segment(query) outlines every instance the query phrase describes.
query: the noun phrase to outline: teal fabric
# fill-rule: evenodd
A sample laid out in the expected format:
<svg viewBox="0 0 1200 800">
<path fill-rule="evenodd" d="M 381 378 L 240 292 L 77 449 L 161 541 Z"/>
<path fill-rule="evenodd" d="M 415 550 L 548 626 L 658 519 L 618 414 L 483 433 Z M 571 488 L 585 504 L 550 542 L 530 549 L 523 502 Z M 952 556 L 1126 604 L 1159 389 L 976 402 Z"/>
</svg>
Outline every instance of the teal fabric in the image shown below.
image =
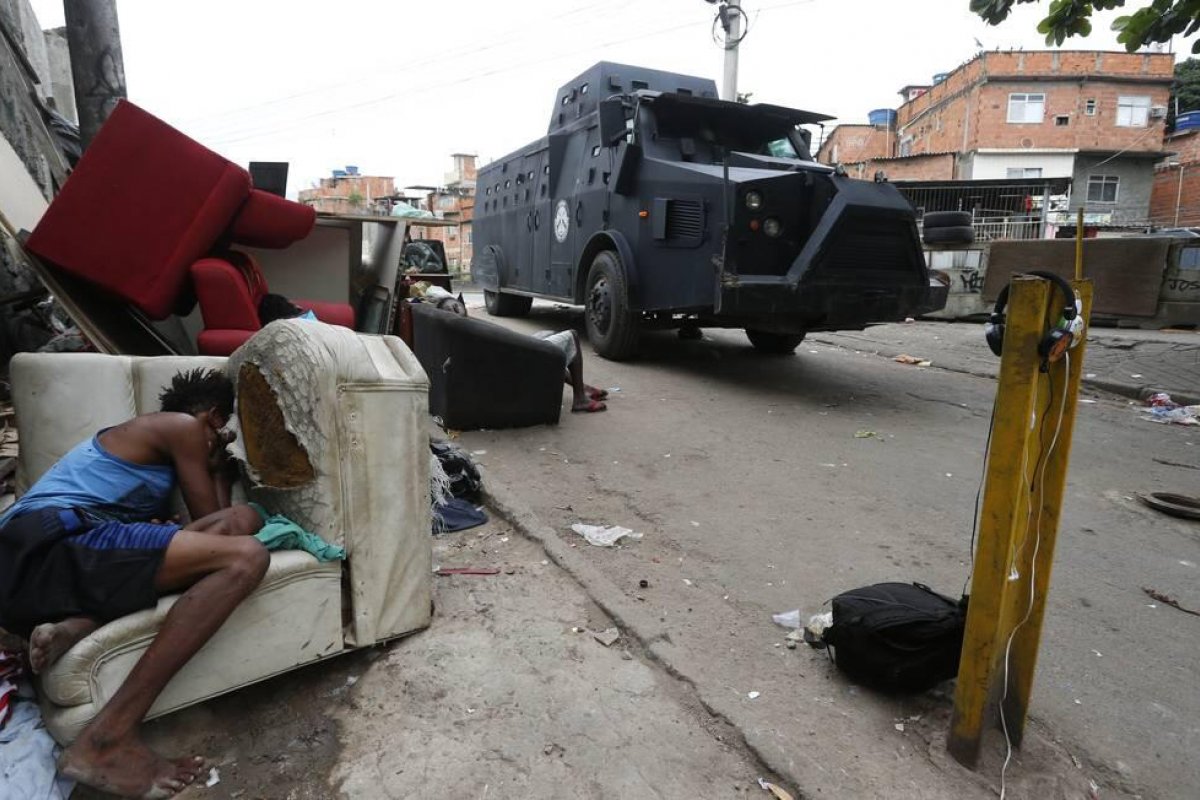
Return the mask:
<svg viewBox="0 0 1200 800">
<path fill-rule="evenodd" d="M 322 562 L 345 559 L 346 555 L 343 548 L 326 542 L 317 535 L 305 530 L 291 520 L 281 515 L 271 515 L 258 503 L 249 504 L 260 514 L 264 521 L 263 527 L 255 536 L 269 551 L 282 550 L 302 550 L 308 552 Z"/>
</svg>

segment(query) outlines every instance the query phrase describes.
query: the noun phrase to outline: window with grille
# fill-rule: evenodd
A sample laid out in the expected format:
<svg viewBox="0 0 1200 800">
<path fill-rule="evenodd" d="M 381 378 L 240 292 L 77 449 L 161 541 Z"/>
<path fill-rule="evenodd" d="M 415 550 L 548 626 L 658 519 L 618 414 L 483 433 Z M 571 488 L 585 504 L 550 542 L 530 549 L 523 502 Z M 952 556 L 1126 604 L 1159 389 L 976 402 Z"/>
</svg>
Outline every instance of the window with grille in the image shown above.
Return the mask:
<svg viewBox="0 0 1200 800">
<path fill-rule="evenodd" d="M 1148 123 L 1151 100 L 1150 96 L 1122 96 L 1118 98 L 1117 116 L 1116 125 L 1124 127 L 1145 127 Z"/>
<path fill-rule="evenodd" d="M 1118 197 L 1119 177 L 1113 176 L 1094 175 L 1089 177 L 1087 187 L 1087 202 L 1092 203 L 1115 203 Z"/>
<path fill-rule="evenodd" d="M 1044 120 L 1045 93 L 1014 93 L 1009 95 L 1009 100 L 1007 122 L 1012 123 L 1040 123 Z"/>
</svg>

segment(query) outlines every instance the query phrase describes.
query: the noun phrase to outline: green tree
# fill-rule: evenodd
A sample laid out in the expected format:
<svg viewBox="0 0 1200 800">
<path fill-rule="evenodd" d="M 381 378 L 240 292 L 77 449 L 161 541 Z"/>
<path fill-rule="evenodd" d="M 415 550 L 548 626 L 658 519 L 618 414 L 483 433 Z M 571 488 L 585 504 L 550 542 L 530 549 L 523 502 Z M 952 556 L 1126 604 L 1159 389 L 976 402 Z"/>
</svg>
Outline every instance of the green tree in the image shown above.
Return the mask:
<svg viewBox="0 0 1200 800">
<path fill-rule="evenodd" d="M 1167 120 L 1168 130 L 1173 129 L 1177 109 L 1181 112 L 1200 110 L 1200 59 L 1191 58 L 1175 65 L 1175 79 L 1172 87 Z"/>
<path fill-rule="evenodd" d="M 1151 43 L 1166 42 L 1176 35 L 1190 36 L 1200 30 L 1200 0 L 1139 0 L 1140 8 L 1128 15 L 1121 16 L 1114 20 L 1112 27 L 1119 34 L 1118 39 L 1130 53 Z M 1089 35 L 1092 30 L 1091 18 L 1094 11 L 1125 8 L 1127 0 L 1051 0 L 1048 13 L 1038 25 L 1038 32 L 1045 34 L 1047 45 L 1061 45 L 1068 37 Z M 970 0 L 970 9 L 990 24 L 997 25 L 1006 20 L 1015 3 L 1041 2 L 1041 0 Z M 1192 45 L 1192 53 L 1200 53 L 1200 39 Z"/>
</svg>

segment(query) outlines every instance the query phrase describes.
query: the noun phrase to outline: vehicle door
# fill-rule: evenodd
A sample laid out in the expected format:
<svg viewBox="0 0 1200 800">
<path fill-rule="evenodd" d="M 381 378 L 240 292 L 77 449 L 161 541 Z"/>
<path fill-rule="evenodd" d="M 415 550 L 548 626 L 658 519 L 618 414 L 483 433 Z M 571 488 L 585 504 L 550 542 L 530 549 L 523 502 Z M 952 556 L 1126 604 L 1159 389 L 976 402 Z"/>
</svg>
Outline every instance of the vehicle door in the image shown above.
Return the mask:
<svg viewBox="0 0 1200 800">
<path fill-rule="evenodd" d="M 550 207 L 549 266 L 535 277 L 536 292 L 561 297 L 569 297 L 578 252 L 582 244 L 578 234 L 582 211 L 580 192 L 583 187 L 580 172 L 584 159 L 590 152 L 589 131 L 581 128 L 563 136 L 564 141 L 555 142 L 556 137 L 551 136 L 550 181 L 551 186 Z"/>
<path fill-rule="evenodd" d="M 537 227 L 540 222 L 537 205 L 537 197 L 534 182 L 537 176 L 537 166 L 540 160 L 539 151 L 533 151 L 513 160 L 512 187 L 505 192 L 510 196 L 513 207 L 512 225 L 517 242 L 514 264 L 521 277 L 522 283 L 513 285 L 526 290 L 532 290 L 541 267 L 538 262 L 546 259 L 538 259 L 538 234 Z"/>
</svg>

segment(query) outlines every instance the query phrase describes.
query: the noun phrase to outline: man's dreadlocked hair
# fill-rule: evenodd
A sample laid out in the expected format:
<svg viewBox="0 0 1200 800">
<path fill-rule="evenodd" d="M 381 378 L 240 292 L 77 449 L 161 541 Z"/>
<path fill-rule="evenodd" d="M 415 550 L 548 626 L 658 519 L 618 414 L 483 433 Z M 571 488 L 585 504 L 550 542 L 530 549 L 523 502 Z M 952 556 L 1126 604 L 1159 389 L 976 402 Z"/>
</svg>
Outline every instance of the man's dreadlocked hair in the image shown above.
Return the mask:
<svg viewBox="0 0 1200 800">
<path fill-rule="evenodd" d="M 221 371 L 214 369 L 198 369 L 178 373 L 172 378 L 170 386 L 163 391 L 160 396 L 161 410 L 165 412 L 178 412 L 194 414 L 214 408 L 226 419 L 232 416 L 234 401 L 234 392 L 231 380 Z"/>
</svg>

